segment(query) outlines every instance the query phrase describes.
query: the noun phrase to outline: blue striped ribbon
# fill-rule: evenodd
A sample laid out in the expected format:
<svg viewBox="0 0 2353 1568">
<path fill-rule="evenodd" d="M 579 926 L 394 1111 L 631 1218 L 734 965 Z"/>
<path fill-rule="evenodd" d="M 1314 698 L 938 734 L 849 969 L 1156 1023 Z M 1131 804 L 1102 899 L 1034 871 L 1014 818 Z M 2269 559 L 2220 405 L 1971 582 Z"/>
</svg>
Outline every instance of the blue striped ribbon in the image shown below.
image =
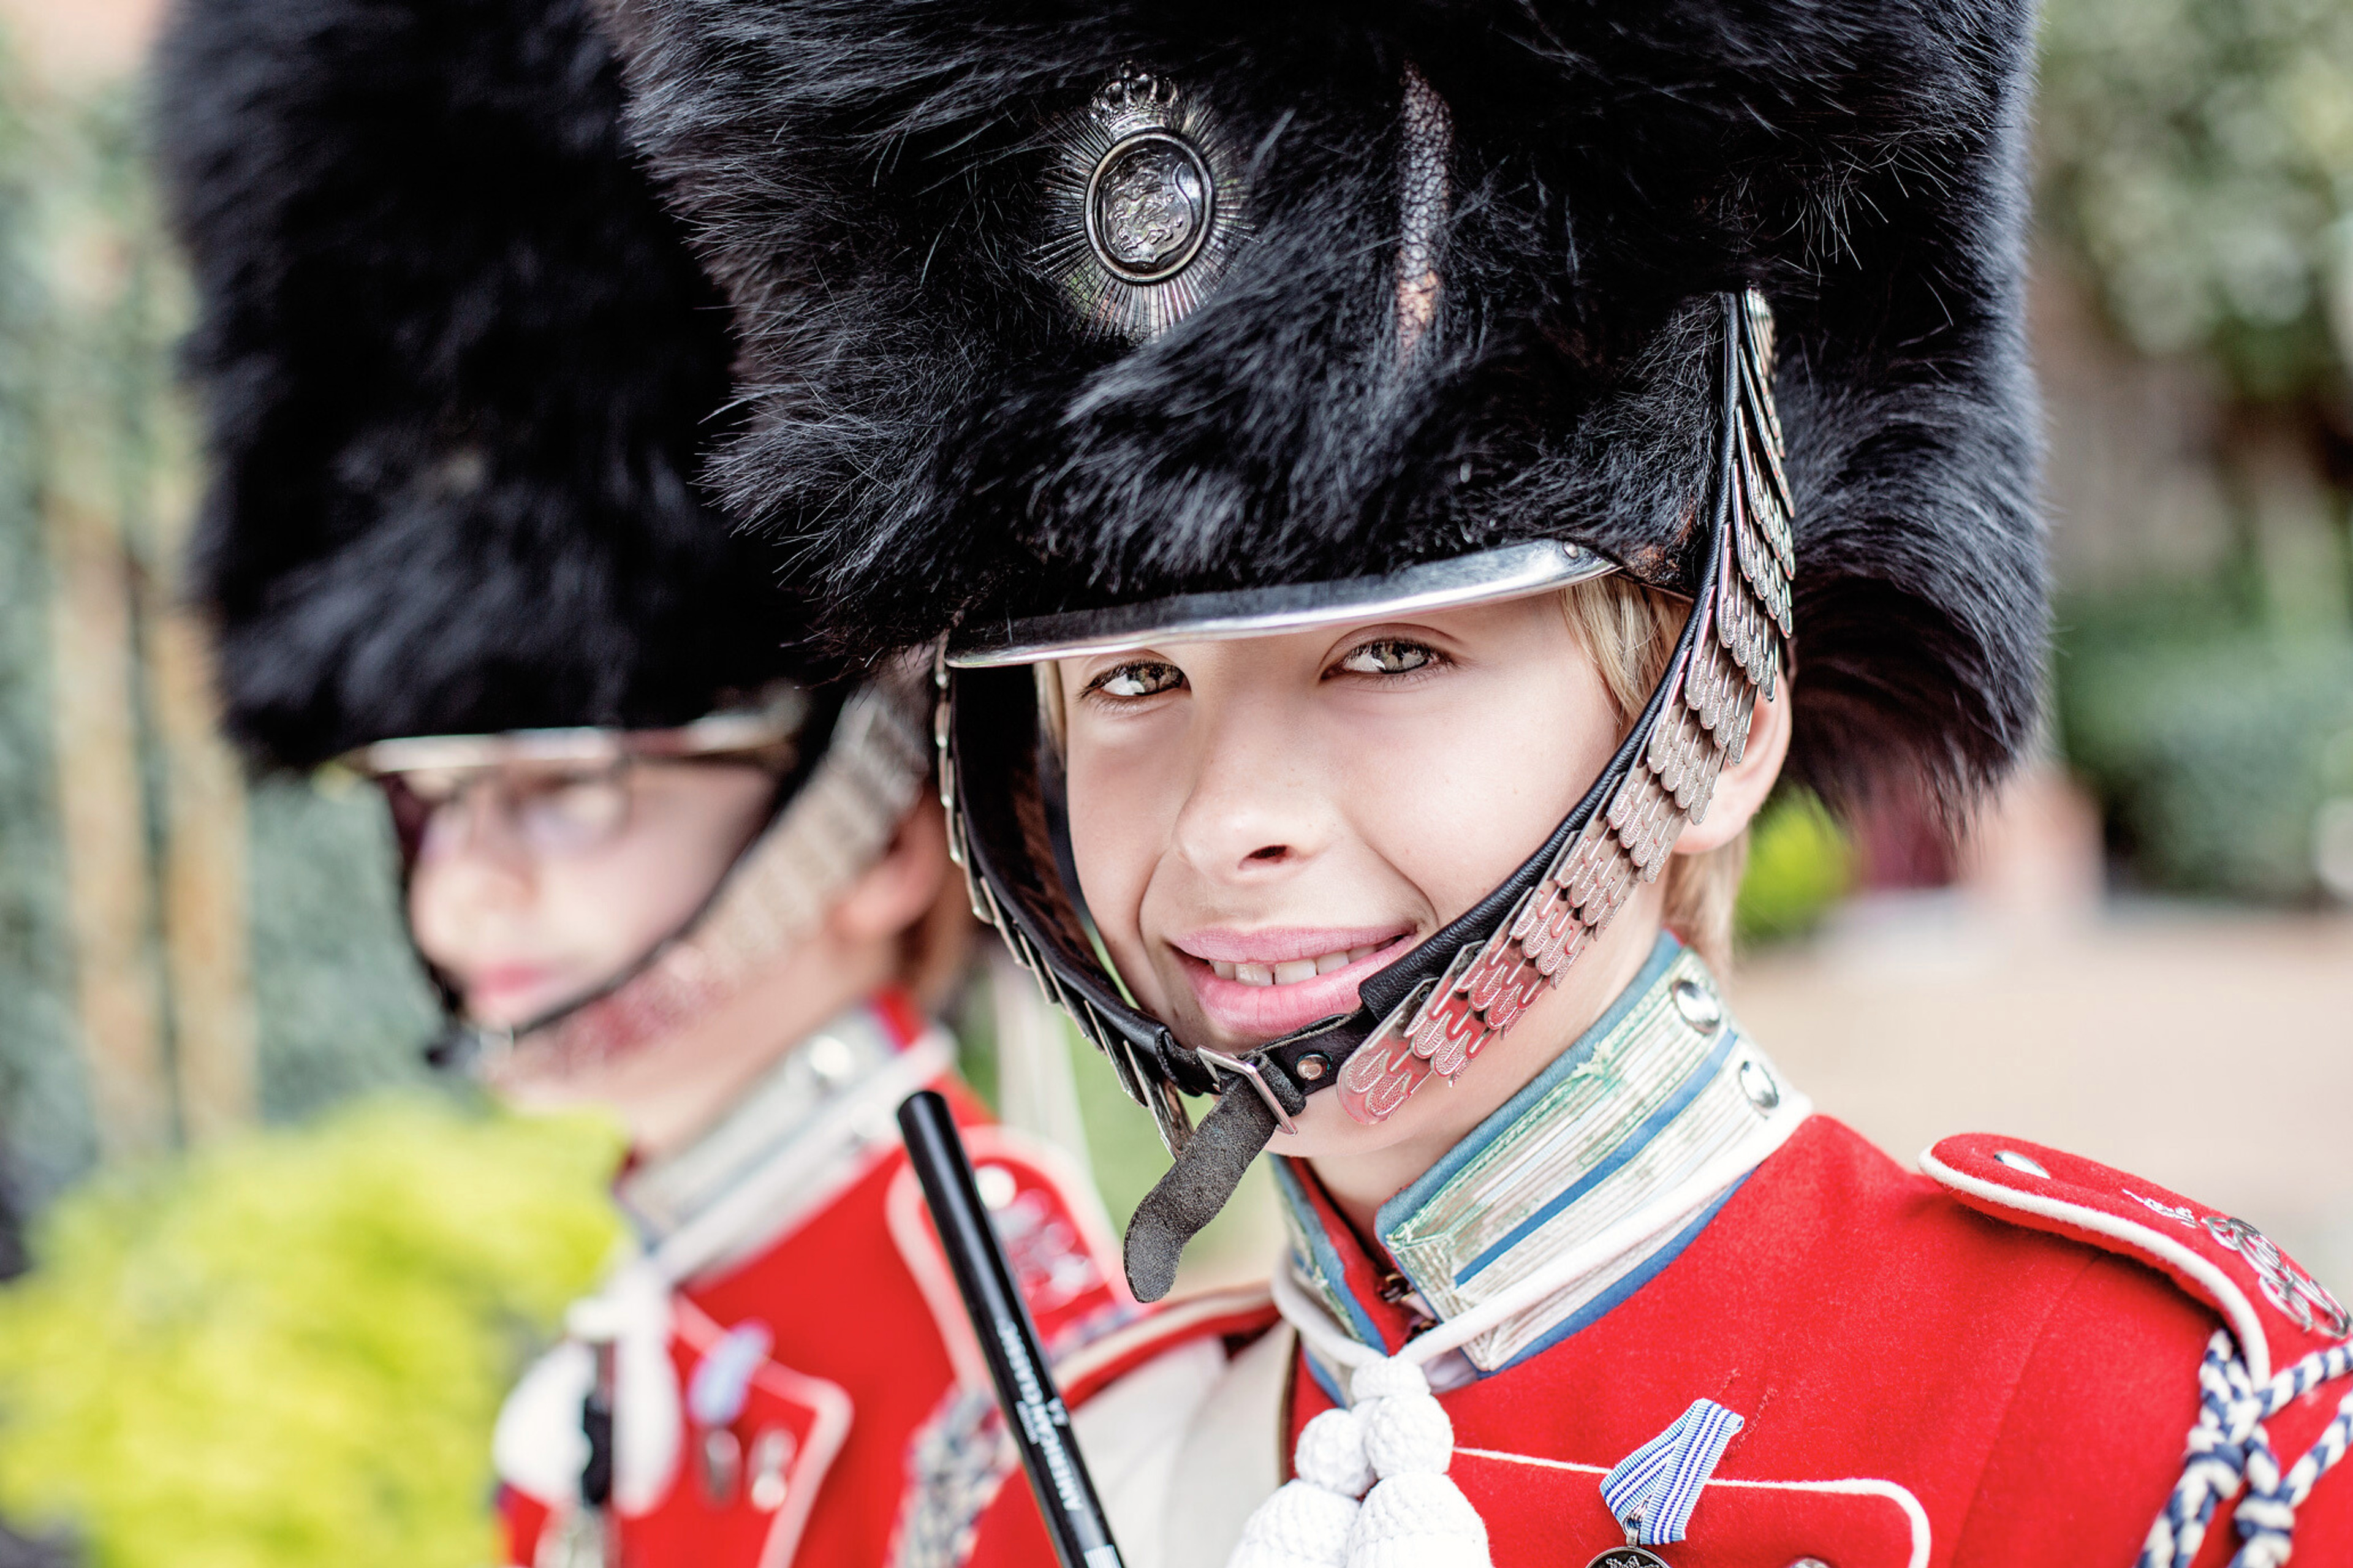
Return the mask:
<svg viewBox="0 0 2353 1568">
<path fill-rule="evenodd" d="M 1651 1546 L 1681 1542 L 1703 1488 L 1732 1437 L 1743 1427 L 1744 1417 L 1712 1401 L 1702 1399 L 1695 1402 L 1665 1430 L 1622 1460 L 1601 1479 L 1600 1491 L 1606 1506 L 1626 1529 L 1631 1544 Z"/>
</svg>

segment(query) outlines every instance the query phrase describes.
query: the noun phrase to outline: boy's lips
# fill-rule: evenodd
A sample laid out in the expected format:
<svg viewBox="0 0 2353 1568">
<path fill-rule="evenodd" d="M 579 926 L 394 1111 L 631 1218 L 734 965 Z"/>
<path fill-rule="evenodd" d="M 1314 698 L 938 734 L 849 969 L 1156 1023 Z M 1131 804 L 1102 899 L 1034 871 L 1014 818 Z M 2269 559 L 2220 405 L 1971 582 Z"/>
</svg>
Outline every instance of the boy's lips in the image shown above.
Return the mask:
<svg viewBox="0 0 2353 1568">
<path fill-rule="evenodd" d="M 1197 931 L 1175 944 L 1196 994 L 1210 1021 L 1229 1034 L 1258 1039 L 1272 1039 L 1329 1016 L 1352 1011 L 1357 1005 L 1360 983 L 1387 965 L 1411 934 L 1410 929 L 1392 926 L 1363 928 L 1280 928 L 1243 932 L 1223 929 Z"/>
<path fill-rule="evenodd" d="M 466 975 L 460 984 L 470 1013 L 522 1015 L 540 1011 L 558 999 L 555 994 L 564 988 L 565 977 L 555 966 L 519 963 L 490 965 Z"/>
</svg>

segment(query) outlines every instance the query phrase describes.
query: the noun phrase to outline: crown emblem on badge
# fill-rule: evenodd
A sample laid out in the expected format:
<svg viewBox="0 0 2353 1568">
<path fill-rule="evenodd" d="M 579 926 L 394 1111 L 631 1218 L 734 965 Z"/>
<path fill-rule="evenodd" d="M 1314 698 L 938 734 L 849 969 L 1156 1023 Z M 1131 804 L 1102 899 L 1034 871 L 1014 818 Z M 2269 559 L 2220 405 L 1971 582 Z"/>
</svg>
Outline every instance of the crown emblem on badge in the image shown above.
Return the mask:
<svg viewBox="0 0 2353 1568">
<path fill-rule="evenodd" d="M 1128 66 L 1109 79 L 1082 110 L 1055 125 L 1049 135 L 1053 159 L 1046 182 L 1048 232 L 1037 256 L 1040 270 L 1094 331 L 1140 344 L 1176 325 L 1206 300 L 1237 241 L 1248 232 L 1242 180 L 1218 127 L 1192 99 L 1168 80 Z"/>
</svg>

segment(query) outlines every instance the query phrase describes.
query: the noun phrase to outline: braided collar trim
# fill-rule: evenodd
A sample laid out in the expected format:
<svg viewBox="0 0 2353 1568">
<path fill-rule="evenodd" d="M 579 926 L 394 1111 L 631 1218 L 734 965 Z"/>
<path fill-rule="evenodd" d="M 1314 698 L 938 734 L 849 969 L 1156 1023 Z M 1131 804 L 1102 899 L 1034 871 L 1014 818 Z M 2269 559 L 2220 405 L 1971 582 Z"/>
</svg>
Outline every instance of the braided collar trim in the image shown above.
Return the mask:
<svg viewBox="0 0 2353 1568">
<path fill-rule="evenodd" d="M 852 1005 L 797 1045 L 739 1096 L 734 1108 L 686 1148 L 626 1173 L 616 1194 L 640 1229 L 667 1278 L 685 1279 L 770 1246 L 828 1202 L 876 1153 L 898 1146 L 889 1111 L 901 1097 L 936 1079 L 953 1065 L 953 1043 L 936 1027 L 904 1030 L 894 1020 L 915 1015 L 904 1000 L 884 994 Z"/>
</svg>

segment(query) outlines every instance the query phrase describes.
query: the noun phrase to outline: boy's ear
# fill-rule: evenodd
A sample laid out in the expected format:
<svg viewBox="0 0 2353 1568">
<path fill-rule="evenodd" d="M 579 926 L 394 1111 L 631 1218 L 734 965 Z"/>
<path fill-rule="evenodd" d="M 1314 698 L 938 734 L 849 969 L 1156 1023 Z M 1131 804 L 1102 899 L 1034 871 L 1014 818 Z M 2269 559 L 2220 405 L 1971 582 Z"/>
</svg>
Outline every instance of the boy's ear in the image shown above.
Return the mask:
<svg viewBox="0 0 2353 1568">
<path fill-rule="evenodd" d="M 1742 759 L 1721 772 L 1703 821 L 1687 824 L 1672 847 L 1675 854 L 1697 855 L 1728 844 L 1750 825 L 1776 784 L 1788 750 L 1791 731 L 1790 707 L 1794 694 L 1786 674 L 1778 683 L 1778 696 L 1769 701 L 1759 692 Z"/>
<path fill-rule="evenodd" d="M 896 936 L 923 916 L 937 900 L 950 869 L 944 818 L 935 793 L 923 792 L 900 826 L 885 853 L 841 893 L 828 912 L 828 922 L 838 934 L 858 941 Z"/>
</svg>

